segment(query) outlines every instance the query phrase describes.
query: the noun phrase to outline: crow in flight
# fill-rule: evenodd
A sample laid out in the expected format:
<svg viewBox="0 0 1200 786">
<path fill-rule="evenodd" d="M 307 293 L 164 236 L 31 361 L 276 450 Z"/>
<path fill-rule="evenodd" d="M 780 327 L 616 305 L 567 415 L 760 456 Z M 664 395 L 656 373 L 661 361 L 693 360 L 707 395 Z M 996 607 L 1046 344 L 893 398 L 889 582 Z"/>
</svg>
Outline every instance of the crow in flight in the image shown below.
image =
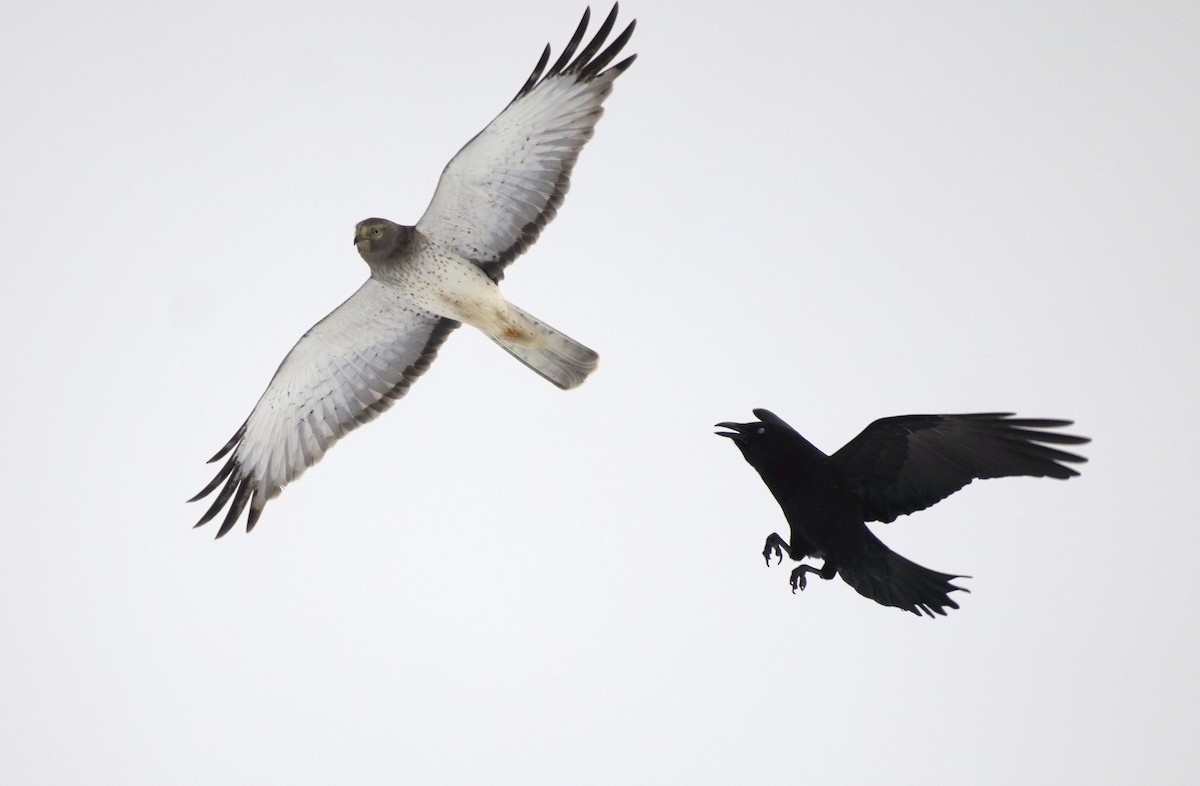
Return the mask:
<svg viewBox="0 0 1200 786">
<path fill-rule="evenodd" d="M 945 607 L 959 608 L 947 593 L 964 588 L 951 584 L 954 579 L 968 577 L 936 572 L 918 565 L 890 550 L 865 526 L 868 521 L 890 522 L 899 516 L 927 508 L 976 479 L 1016 476 L 1068 478 L 1079 473 L 1060 462 L 1085 462 L 1086 458 L 1047 445 L 1081 445 L 1090 439 L 1047 430 L 1071 425 L 1071 420 L 1012 419 L 1012 413 L 910 415 L 878 419 L 842 448 L 828 457 L 775 414 L 765 409 L 754 409 L 758 422 L 717 424 L 718 435 L 732 439 L 750 465 L 755 468 L 780 505 L 791 528 L 788 543 L 775 532 L 768 537 L 762 554 L 769 564 L 773 553 L 781 563 L 783 551 L 798 562 L 809 556 L 825 560 L 820 569 L 802 563 L 791 572 L 792 591 L 804 589 L 809 571 L 827 580 L 839 575 L 864 597 L 920 615 L 946 614 Z"/>
</svg>

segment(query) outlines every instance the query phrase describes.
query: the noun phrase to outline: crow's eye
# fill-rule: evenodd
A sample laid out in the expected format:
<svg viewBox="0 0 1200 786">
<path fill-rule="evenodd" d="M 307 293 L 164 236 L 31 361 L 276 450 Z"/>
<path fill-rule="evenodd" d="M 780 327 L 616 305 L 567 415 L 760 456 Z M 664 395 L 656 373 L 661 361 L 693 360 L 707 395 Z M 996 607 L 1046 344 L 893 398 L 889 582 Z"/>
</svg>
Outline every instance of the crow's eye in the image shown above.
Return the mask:
<svg viewBox="0 0 1200 786">
<path fill-rule="evenodd" d="M 761 435 L 765 433 L 765 427 L 761 426 L 757 429 L 757 434 Z"/>
</svg>

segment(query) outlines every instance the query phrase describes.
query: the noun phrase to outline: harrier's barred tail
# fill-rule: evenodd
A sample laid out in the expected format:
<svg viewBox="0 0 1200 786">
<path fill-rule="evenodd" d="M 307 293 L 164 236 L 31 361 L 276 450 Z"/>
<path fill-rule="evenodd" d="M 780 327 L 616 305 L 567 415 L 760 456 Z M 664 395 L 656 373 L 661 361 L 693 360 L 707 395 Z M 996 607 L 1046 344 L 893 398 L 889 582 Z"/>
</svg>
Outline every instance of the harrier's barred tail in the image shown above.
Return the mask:
<svg viewBox="0 0 1200 786">
<path fill-rule="evenodd" d="M 503 336 L 489 336 L 492 340 L 534 371 L 561 389 L 571 389 L 579 386 L 598 366 L 599 354 L 546 324 L 510 303 L 508 308 L 520 317 L 542 339 L 535 345 L 530 345 L 527 340 L 520 342 L 508 339 Z"/>
</svg>

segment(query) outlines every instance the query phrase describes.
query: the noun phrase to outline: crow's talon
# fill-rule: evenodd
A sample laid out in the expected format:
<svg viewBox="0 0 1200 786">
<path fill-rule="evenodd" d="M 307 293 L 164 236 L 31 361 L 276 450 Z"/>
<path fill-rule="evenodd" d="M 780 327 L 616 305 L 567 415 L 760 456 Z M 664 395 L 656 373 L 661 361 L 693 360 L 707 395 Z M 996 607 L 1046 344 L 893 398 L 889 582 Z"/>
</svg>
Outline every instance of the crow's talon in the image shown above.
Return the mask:
<svg viewBox="0 0 1200 786">
<path fill-rule="evenodd" d="M 788 546 L 777 533 L 772 533 L 767 539 L 762 553 L 768 567 L 770 566 L 770 557 L 773 553 L 777 558 L 777 564 L 782 562 L 783 551 Z"/>
</svg>

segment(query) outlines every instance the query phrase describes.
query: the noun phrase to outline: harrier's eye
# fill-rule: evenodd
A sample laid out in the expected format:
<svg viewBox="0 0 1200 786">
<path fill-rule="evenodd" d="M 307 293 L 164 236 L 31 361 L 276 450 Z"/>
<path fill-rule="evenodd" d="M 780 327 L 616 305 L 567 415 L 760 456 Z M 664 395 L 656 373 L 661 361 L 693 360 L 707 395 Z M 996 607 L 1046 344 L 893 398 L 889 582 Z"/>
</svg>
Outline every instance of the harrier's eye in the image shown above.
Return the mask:
<svg viewBox="0 0 1200 786">
<path fill-rule="evenodd" d="M 380 237 L 382 234 L 382 228 L 378 227 L 372 228 L 371 234 L 375 237 Z"/>
</svg>

